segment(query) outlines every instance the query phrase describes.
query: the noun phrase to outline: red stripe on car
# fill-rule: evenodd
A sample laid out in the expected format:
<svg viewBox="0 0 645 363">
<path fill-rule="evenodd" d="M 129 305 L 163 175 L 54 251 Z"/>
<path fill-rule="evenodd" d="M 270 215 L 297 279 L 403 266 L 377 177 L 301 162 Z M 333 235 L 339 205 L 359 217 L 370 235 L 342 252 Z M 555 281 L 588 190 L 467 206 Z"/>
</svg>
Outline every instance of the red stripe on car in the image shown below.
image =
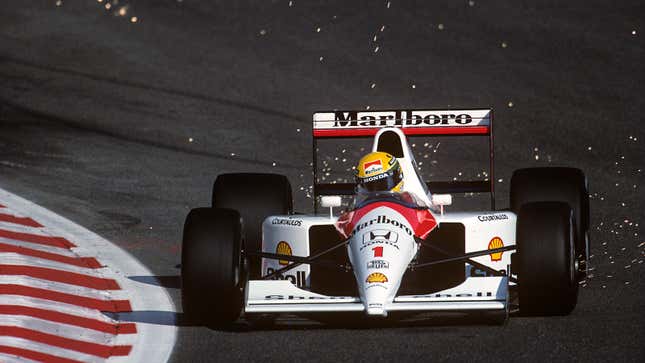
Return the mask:
<svg viewBox="0 0 645 363">
<path fill-rule="evenodd" d="M 418 127 L 400 128 L 405 135 L 488 135 L 491 129 L 487 126 L 461 126 L 459 127 Z M 347 137 L 374 136 L 381 129 L 377 127 L 373 128 L 358 128 L 336 129 L 313 129 L 313 136 L 318 138 L 333 137 Z"/>
<path fill-rule="evenodd" d="M 357 222 L 368 213 L 377 208 L 382 207 L 390 208 L 396 211 L 408 221 L 412 228 L 415 236 L 423 239 L 436 227 L 437 223 L 432 214 L 426 209 L 418 209 L 408 208 L 397 203 L 385 202 L 375 202 L 358 209 L 342 215 L 337 222 L 337 229 L 343 232 L 346 239 L 350 236 Z"/>
</svg>

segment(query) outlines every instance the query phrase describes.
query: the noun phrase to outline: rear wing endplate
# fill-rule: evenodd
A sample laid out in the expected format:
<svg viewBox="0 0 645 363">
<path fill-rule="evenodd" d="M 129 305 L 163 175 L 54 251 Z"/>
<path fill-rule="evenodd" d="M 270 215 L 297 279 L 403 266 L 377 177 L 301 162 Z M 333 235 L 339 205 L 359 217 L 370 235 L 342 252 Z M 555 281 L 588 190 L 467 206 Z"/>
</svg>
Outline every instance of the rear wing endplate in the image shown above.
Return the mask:
<svg viewBox="0 0 645 363">
<path fill-rule="evenodd" d="M 489 146 L 490 176 L 488 180 L 454 181 L 440 181 L 426 182 L 430 191 L 434 193 L 491 193 L 491 206 L 494 210 L 494 170 L 493 113 L 492 109 L 464 109 L 442 110 L 386 110 L 364 111 L 325 111 L 313 113 L 313 153 L 314 185 L 314 207 L 316 207 L 316 198 L 320 195 L 353 195 L 355 184 L 351 183 L 317 183 L 317 141 L 321 139 L 340 138 L 360 138 L 373 137 L 382 127 L 399 127 L 407 137 L 422 136 L 488 136 Z"/>
</svg>

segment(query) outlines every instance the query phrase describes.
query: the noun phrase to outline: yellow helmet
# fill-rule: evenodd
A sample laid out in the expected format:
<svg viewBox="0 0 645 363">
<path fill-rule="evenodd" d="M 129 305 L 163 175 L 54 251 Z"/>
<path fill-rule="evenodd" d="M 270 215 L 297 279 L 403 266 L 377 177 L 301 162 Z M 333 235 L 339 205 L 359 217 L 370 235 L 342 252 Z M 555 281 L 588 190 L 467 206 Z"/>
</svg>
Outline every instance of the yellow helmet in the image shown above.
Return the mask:
<svg viewBox="0 0 645 363">
<path fill-rule="evenodd" d="M 385 191 L 400 192 L 403 185 L 403 175 L 398 160 L 393 156 L 385 152 L 371 152 L 360 159 L 357 169 L 356 178 L 357 192 L 360 193 L 380 191 Z"/>
</svg>

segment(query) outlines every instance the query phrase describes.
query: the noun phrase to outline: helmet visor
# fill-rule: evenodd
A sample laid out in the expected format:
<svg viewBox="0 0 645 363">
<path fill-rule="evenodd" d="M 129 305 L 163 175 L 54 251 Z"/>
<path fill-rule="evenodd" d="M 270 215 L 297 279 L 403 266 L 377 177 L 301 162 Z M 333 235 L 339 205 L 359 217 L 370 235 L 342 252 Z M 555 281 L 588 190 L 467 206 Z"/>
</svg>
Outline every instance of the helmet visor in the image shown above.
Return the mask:
<svg viewBox="0 0 645 363">
<path fill-rule="evenodd" d="M 357 178 L 357 187 L 359 192 L 390 191 L 400 183 L 402 179 L 400 168 L 393 168 L 387 172 L 370 177 L 362 178 Z"/>
</svg>

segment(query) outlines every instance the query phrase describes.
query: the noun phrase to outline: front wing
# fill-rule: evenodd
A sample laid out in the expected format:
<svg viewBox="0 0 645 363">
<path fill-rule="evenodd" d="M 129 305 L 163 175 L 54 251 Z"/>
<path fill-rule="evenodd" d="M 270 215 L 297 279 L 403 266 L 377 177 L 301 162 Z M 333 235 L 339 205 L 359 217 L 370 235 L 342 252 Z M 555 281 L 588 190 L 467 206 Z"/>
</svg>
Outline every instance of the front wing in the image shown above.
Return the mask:
<svg viewBox="0 0 645 363">
<path fill-rule="evenodd" d="M 469 277 L 462 284 L 446 290 L 429 294 L 397 296 L 394 300 L 385 307 L 386 311 L 460 311 L 485 310 L 502 310 L 508 308 L 508 279 L 505 275 L 501 277 Z M 326 296 L 298 288 L 289 281 L 281 280 L 251 280 L 247 286 L 245 300 L 245 313 L 300 313 L 323 312 L 358 312 L 365 311 L 365 306 L 358 297 L 338 296 Z"/>
</svg>

